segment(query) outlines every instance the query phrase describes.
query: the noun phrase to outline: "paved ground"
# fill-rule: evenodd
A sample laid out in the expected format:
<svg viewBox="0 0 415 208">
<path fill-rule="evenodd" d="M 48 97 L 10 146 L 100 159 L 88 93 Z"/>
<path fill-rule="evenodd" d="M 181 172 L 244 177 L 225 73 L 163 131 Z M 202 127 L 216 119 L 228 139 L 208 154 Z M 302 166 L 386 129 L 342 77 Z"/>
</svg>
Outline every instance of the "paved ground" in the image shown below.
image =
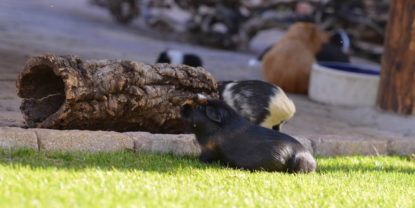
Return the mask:
<svg viewBox="0 0 415 208">
<path fill-rule="evenodd" d="M 86 59 L 121 58 L 153 63 L 159 52 L 166 48 L 173 48 L 198 53 L 203 57 L 206 67 L 218 80 L 239 79 L 262 79 L 259 69 L 247 67 L 247 62 L 252 55 L 242 53 L 218 50 L 168 41 L 164 41 L 152 38 L 141 31 L 138 20 L 129 26 L 122 26 L 115 23 L 105 10 L 88 5 L 86 0 L 73 0 L 69 1 L 53 0 L 22 1 L 8 0 L 1 0 L 0 5 L 0 126 L 24 126 L 22 116 L 19 110 L 20 100 L 16 95 L 15 88 L 15 78 L 22 68 L 26 59 L 31 56 L 46 52 L 60 54 L 76 54 Z M 297 107 L 298 112 L 295 117 L 283 127 L 283 131 L 295 135 L 307 137 L 310 141 L 324 141 L 339 152 L 353 153 L 346 149 L 361 148 L 361 153 L 377 145 L 376 141 L 380 141 L 385 149 L 385 153 L 391 153 L 390 148 L 395 148 L 393 141 L 403 141 L 402 145 L 406 147 L 406 152 L 415 152 L 415 116 L 406 117 L 384 112 L 374 108 L 351 108 L 323 105 L 312 102 L 305 96 L 297 95 L 291 95 Z M 262 34 L 252 42 L 252 47 L 255 51 L 259 51 L 280 37 L 274 30 Z M 367 146 L 343 146 L 348 141 L 352 141 L 356 144 L 364 144 L 369 141 Z M 366 64 L 373 64 L 354 57 L 353 61 Z M 325 146 L 314 146 L 314 150 Z M 313 145 L 322 143 L 314 142 Z"/>
</svg>

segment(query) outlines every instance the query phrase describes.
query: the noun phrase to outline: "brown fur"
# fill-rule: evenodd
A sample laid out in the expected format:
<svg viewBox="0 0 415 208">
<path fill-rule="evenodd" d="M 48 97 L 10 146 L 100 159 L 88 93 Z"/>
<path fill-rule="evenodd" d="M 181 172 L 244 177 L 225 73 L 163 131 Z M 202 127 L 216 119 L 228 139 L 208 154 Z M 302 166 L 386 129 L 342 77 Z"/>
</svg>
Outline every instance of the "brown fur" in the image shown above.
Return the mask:
<svg viewBox="0 0 415 208">
<path fill-rule="evenodd" d="M 321 30 L 320 32 L 314 23 L 296 23 L 290 27 L 280 41 L 278 41 L 264 57 L 262 64 L 262 71 L 266 81 L 278 85 L 287 92 L 296 93 L 307 93 L 308 89 L 309 77 L 312 65 L 315 61 L 315 55 L 320 50 L 322 43 L 326 41 L 327 37 Z"/>
<path fill-rule="evenodd" d="M 202 150 L 217 151 L 217 147 L 218 147 L 217 143 L 213 142 L 214 141 L 210 141 L 205 145 L 203 145 L 201 146 Z"/>
</svg>

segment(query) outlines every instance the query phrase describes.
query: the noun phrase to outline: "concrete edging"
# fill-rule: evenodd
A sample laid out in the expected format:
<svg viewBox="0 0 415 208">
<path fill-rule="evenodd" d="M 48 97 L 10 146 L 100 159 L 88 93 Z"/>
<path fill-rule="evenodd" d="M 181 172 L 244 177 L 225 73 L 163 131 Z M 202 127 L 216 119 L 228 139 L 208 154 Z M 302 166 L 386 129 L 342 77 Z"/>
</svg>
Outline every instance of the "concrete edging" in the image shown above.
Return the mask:
<svg viewBox="0 0 415 208">
<path fill-rule="evenodd" d="M 146 132 L 129 132 L 121 133 L 109 131 L 62 130 L 42 129 L 27 129 L 12 127 L 0 127 L 0 148 L 6 149 L 11 148 L 31 148 L 40 151 L 58 150 L 67 151 L 89 151 L 93 152 L 102 151 L 104 152 L 117 151 L 128 149 L 138 152 L 145 151 L 157 153 L 171 153 L 177 155 L 198 155 L 200 152 L 200 148 L 193 134 L 181 134 L 177 135 L 169 134 L 153 134 Z M 303 145 L 315 155 L 328 156 L 357 155 L 355 154 L 368 155 L 388 155 L 392 154 L 405 155 L 410 155 L 415 153 L 415 138 L 359 138 L 350 136 L 328 135 L 310 136 L 294 135 Z"/>
</svg>

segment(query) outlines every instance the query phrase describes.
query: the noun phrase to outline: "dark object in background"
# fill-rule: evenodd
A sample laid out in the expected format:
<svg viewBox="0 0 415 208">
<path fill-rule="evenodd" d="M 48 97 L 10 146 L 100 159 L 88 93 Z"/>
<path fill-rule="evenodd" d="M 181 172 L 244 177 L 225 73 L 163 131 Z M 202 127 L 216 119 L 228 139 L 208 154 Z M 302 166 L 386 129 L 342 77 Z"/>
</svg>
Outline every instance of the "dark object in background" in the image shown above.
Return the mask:
<svg viewBox="0 0 415 208">
<path fill-rule="evenodd" d="M 156 62 L 157 63 L 167 63 L 175 65 L 183 64 L 194 67 L 203 67 L 203 63 L 201 59 L 198 55 L 194 54 L 184 54 L 183 52 L 176 50 L 168 49 L 162 52 L 161 52 Z"/>
<path fill-rule="evenodd" d="M 244 16 L 241 12 L 240 7 L 242 2 L 233 0 L 231 1 L 216 1 L 213 7 L 204 7 L 197 10 L 197 12 L 193 12 L 193 17 L 189 23 L 188 32 L 196 34 L 195 39 L 197 43 L 224 49 L 236 49 L 239 44 L 239 34 L 241 27 L 241 23 L 245 20 Z"/>
<path fill-rule="evenodd" d="M 338 46 L 336 47 L 340 48 L 343 53 L 348 54 L 351 46 L 351 37 L 346 31 L 342 29 L 339 29 L 330 35 L 329 43 L 333 45 L 334 46 Z"/>
<path fill-rule="evenodd" d="M 331 44 L 323 44 L 322 47 L 321 51 L 318 52 L 316 56 L 317 61 L 332 62 L 343 62 L 348 63 L 351 61 L 350 60 L 349 56 L 343 53 L 340 48 L 337 47 Z"/>
<path fill-rule="evenodd" d="M 92 4 L 105 8 L 107 8 L 113 17 L 116 21 L 122 24 L 128 24 L 133 21 L 133 19 L 139 16 L 140 14 L 140 3 L 136 0 L 89 0 Z"/>
<path fill-rule="evenodd" d="M 350 59 L 348 55 L 350 47 L 351 41 L 349 35 L 343 30 L 338 30 L 333 33 L 330 38 L 329 43 L 324 43 L 322 46 L 321 50 L 317 53 L 316 57 L 317 61 L 332 62 L 344 62 L 349 63 Z"/>
<path fill-rule="evenodd" d="M 26 63 L 24 70 L 20 74 L 17 80 L 17 89 L 19 97 L 23 98 L 21 109 L 28 127 L 63 129 L 113 130 L 116 131 L 148 131 L 154 133 L 179 133 L 188 132 L 180 116 L 180 107 L 184 101 L 193 97 L 195 93 L 202 93 L 212 97 L 217 97 L 217 85 L 213 77 L 202 68 L 195 68 L 184 65 L 176 66 L 165 64 L 150 65 L 138 62 L 125 60 L 83 60 L 76 56 L 65 56 L 44 55 L 30 58 Z"/>
<path fill-rule="evenodd" d="M 280 130 L 282 124 L 293 116 L 295 112 L 295 106 L 291 99 L 289 99 L 282 89 L 272 84 L 258 80 L 242 80 L 240 81 L 224 81 L 218 82 L 218 87 L 220 98 L 234 110 L 253 123 L 264 127 L 276 130 Z"/>
<path fill-rule="evenodd" d="M 288 135 L 259 126 L 252 124 L 241 116 L 225 103 L 219 100 L 209 100 L 201 96 L 199 96 L 188 102 L 181 108 L 182 117 L 191 124 L 202 151 L 199 160 L 206 163 L 218 161 L 225 165 L 236 168 L 241 168 L 249 170 L 257 170 L 276 171 L 294 173 L 307 173 L 316 170 L 316 161 L 300 142 Z"/>
</svg>

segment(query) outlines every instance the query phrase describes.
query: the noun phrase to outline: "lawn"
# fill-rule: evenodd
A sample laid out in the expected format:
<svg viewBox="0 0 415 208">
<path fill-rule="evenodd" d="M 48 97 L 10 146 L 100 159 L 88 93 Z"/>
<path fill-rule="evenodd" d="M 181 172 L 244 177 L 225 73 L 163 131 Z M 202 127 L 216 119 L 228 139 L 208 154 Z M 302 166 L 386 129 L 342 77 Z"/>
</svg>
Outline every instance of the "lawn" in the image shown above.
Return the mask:
<svg viewBox="0 0 415 208">
<path fill-rule="evenodd" d="M 221 167 L 217 164 L 211 165 L 200 164 L 195 157 L 182 157 L 167 155 L 125 152 L 107 153 L 80 153 L 38 152 L 31 150 L 0 150 L 0 207 L 140 207 L 415 207 L 415 161 L 409 157 L 376 157 L 362 156 L 318 158 L 319 167 L 317 172 L 305 175 L 292 175 L 284 173 L 252 172 Z"/>
</svg>

